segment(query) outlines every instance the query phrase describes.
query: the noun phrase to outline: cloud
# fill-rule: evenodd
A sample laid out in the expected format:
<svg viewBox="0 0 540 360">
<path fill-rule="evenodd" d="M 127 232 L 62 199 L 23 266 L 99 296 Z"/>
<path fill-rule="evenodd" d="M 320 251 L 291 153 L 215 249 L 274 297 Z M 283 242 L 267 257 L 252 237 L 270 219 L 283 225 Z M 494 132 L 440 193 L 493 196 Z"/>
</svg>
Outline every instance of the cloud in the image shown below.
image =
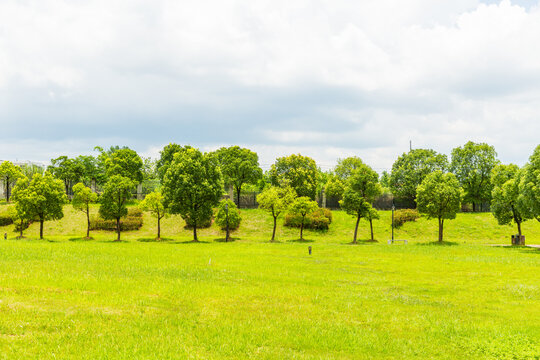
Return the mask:
<svg viewBox="0 0 540 360">
<path fill-rule="evenodd" d="M 539 140 L 540 49 L 535 45 L 540 34 L 540 9 L 537 1 L 469 1 L 435 2 L 428 0 L 395 1 L 298 0 L 222 1 L 208 0 L 179 2 L 171 0 L 131 1 L 4 0 L 0 5 L 0 157 L 44 161 L 61 154 L 90 153 L 95 145 L 128 145 L 145 154 L 157 155 L 156 149 L 170 142 L 187 143 L 207 149 L 227 144 L 239 144 L 260 150 L 263 161 L 270 164 L 276 156 L 291 152 L 303 152 L 330 167 L 340 156 L 359 155 L 376 168 L 389 168 L 397 156 L 408 149 L 410 139 L 415 147 L 426 147 L 447 153 L 469 140 L 486 141 L 496 146 L 502 161 L 524 163 Z"/>
</svg>

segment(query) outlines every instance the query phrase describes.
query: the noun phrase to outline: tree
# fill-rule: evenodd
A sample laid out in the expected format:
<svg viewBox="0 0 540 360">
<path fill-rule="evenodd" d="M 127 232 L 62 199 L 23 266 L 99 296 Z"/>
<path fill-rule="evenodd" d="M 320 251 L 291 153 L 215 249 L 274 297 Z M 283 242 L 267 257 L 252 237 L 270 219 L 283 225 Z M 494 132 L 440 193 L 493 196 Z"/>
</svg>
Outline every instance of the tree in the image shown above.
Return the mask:
<svg viewBox="0 0 540 360">
<path fill-rule="evenodd" d="M 308 157 L 294 154 L 289 156 L 276 159 L 270 170 L 270 177 L 272 185 L 284 187 L 289 186 L 293 188 L 298 196 L 302 197 L 306 196 L 313 200 L 316 196 L 318 176 L 319 174 L 315 161 Z"/>
<path fill-rule="evenodd" d="M 159 180 L 163 183 L 165 175 L 169 167 L 173 160 L 176 153 L 192 148 L 190 145 L 184 147 L 180 145 L 174 143 L 170 143 L 163 148 L 160 152 L 160 159 L 157 160 L 156 164 L 156 168 L 158 175 Z"/>
<path fill-rule="evenodd" d="M 528 220 L 527 212 L 523 211 L 523 207 L 519 198 L 519 186 L 522 173 L 518 166 L 513 164 L 505 165 L 500 164 L 493 168 L 491 178 L 491 182 L 493 186 L 491 207 L 492 213 L 500 225 L 509 225 L 513 221 L 517 225 L 519 237 L 522 235 L 521 225 L 523 221 Z"/>
<path fill-rule="evenodd" d="M 457 178 L 465 192 L 464 199 L 465 202 L 472 203 L 473 211 L 477 211 L 477 204 L 490 201 L 492 187 L 490 182 L 492 169 L 498 164 L 497 155 L 493 146 L 483 143 L 476 143 L 469 141 L 463 147 L 459 147 L 452 150 L 450 170 Z"/>
<path fill-rule="evenodd" d="M 462 196 L 462 190 L 458 181 L 455 175 L 451 173 L 444 173 L 439 170 L 427 176 L 420 185 L 417 190 L 417 203 L 419 212 L 427 214 L 429 218 L 437 218 L 439 226 L 439 242 L 443 242 L 443 235 L 444 219 L 455 219 L 460 208 Z"/>
<path fill-rule="evenodd" d="M 290 187 L 282 188 L 272 186 L 267 188 L 257 196 L 257 203 L 259 204 L 259 208 L 270 212 L 273 218 L 273 229 L 271 242 L 275 242 L 275 236 L 277 224 L 277 218 L 285 212 L 286 212 L 296 197 L 294 190 Z"/>
<path fill-rule="evenodd" d="M 295 199 L 291 205 L 289 209 L 290 213 L 302 216 L 302 219 L 300 231 L 300 241 L 304 241 L 303 236 L 304 223 L 306 215 L 313 212 L 318 209 L 318 204 L 307 196 L 303 196 Z"/>
<path fill-rule="evenodd" d="M 75 160 L 81 165 L 83 169 L 82 176 L 83 183 L 88 186 L 94 186 L 97 184 L 102 184 L 106 181 L 106 177 L 103 171 L 99 167 L 98 159 L 96 157 L 89 155 L 79 155 Z"/>
<path fill-rule="evenodd" d="M 378 174 L 370 167 L 362 163 L 358 167 L 348 174 L 348 178 L 345 183 L 345 190 L 343 198 L 340 202 L 340 206 L 350 215 L 356 216 L 356 222 L 354 234 L 353 243 L 357 244 L 357 229 L 361 218 L 367 218 L 370 223 L 371 236 L 371 240 L 374 241 L 373 226 L 372 221 L 378 218 L 378 213 L 372 206 L 374 199 L 382 193 L 382 189 L 378 181 Z"/>
<path fill-rule="evenodd" d="M 233 200 L 227 199 L 223 199 L 219 204 L 215 219 L 216 223 L 223 230 L 227 230 L 225 240 L 227 243 L 229 240 L 229 230 L 236 230 L 240 225 L 242 219 L 239 211 L 236 205 Z"/>
<path fill-rule="evenodd" d="M 87 227 L 86 238 L 90 240 L 90 204 L 97 203 L 98 195 L 92 191 L 89 187 L 87 187 L 82 183 L 78 183 L 73 186 L 73 192 L 72 207 L 86 214 L 87 222 Z"/>
<path fill-rule="evenodd" d="M 163 195 L 159 192 L 156 191 L 146 195 L 145 199 L 139 204 L 139 208 L 144 211 L 149 211 L 153 217 L 157 218 L 157 235 L 156 240 L 161 240 L 161 219 L 168 216 L 168 211 L 164 205 L 163 201 L 164 201 Z"/>
<path fill-rule="evenodd" d="M 130 178 L 119 175 L 112 175 L 104 187 L 104 189 L 100 199 L 100 204 L 99 213 L 102 218 L 106 220 L 116 220 L 117 237 L 117 241 L 120 241 L 121 226 L 120 225 L 120 219 L 126 216 L 128 212 L 126 205 L 132 195 L 132 190 L 136 183 Z"/>
<path fill-rule="evenodd" d="M 16 204 L 8 208 L 8 213 L 12 220 L 15 225 L 15 230 L 20 232 L 17 238 L 20 239 L 24 238 L 23 231 L 28 227 L 29 223 L 32 219 L 26 214 L 20 205 Z"/>
<path fill-rule="evenodd" d="M 47 172 L 43 175 L 39 174 L 35 174 L 30 181 L 24 178 L 18 181 L 13 191 L 13 198 L 16 202 L 21 212 L 25 214 L 30 219 L 38 219 L 40 223 L 40 239 L 43 239 L 43 226 L 45 221 L 50 220 L 57 220 L 63 218 L 63 206 L 67 201 L 67 197 L 64 191 L 64 186 L 61 180 L 55 179 L 51 173 Z"/>
<path fill-rule="evenodd" d="M 201 224 L 211 218 L 213 213 L 213 207 L 217 205 L 223 193 L 223 185 L 221 173 L 214 158 L 207 154 L 203 154 L 197 149 L 189 148 L 183 151 L 176 153 L 164 177 L 162 188 L 165 206 L 169 208 L 171 213 L 180 214 L 185 221 L 193 228 L 193 241 L 197 242 L 197 224 Z"/>
<path fill-rule="evenodd" d="M 415 149 L 402 154 L 393 164 L 389 180 L 390 189 L 395 196 L 409 202 L 412 206 L 416 198 L 417 188 L 420 185 L 427 175 L 437 170 L 446 171 L 448 165 L 448 161 L 446 155 L 437 153 L 436 151 L 429 149 Z"/>
<path fill-rule="evenodd" d="M 143 161 L 136 151 L 128 148 L 121 148 L 111 153 L 105 160 L 106 175 L 109 177 L 116 175 L 120 175 L 128 178 L 135 182 L 135 186 L 143 181 Z"/>
<path fill-rule="evenodd" d="M 259 165 L 257 153 L 245 148 L 241 148 L 238 146 L 232 146 L 230 147 L 223 147 L 216 151 L 215 154 L 218 160 L 224 180 L 225 184 L 234 186 L 236 194 L 236 203 L 239 208 L 240 206 L 240 196 L 243 184 L 256 184 L 262 177 L 262 171 Z"/>
<path fill-rule="evenodd" d="M 523 212 L 527 214 L 528 217 L 535 218 L 540 222 L 540 145 L 538 145 L 529 159 L 529 163 L 524 168 L 522 177 L 519 185 L 520 197 L 519 195 L 520 202 L 523 207 Z"/>
<path fill-rule="evenodd" d="M 83 164 L 75 159 L 71 159 L 66 156 L 62 156 L 51 160 L 51 164 L 48 169 L 54 176 L 64 182 L 65 190 L 66 194 L 70 195 L 72 188 L 73 184 L 81 180 L 84 176 L 85 168 Z"/>
<path fill-rule="evenodd" d="M 339 159 L 337 164 L 333 172 L 330 176 L 326 184 L 325 190 L 327 195 L 338 197 L 338 198 L 342 198 L 345 191 L 346 186 L 346 182 L 354 170 L 355 170 L 365 165 L 359 157 L 350 157 L 343 159 Z"/>
<path fill-rule="evenodd" d="M 6 200 L 9 204 L 11 192 L 10 186 L 14 183 L 20 178 L 24 177 L 24 175 L 19 167 L 14 165 L 11 161 L 3 161 L 0 165 L 0 180 L 4 182 L 4 186 L 6 198 Z"/>
</svg>

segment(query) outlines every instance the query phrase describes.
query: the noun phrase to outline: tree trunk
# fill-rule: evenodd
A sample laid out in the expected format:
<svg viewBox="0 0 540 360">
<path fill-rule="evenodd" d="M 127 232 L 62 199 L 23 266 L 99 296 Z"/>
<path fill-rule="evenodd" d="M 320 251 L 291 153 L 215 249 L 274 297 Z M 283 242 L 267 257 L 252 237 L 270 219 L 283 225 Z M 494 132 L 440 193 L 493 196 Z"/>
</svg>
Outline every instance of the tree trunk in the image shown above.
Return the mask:
<svg viewBox="0 0 540 360">
<path fill-rule="evenodd" d="M 240 199 L 241 191 L 241 187 L 236 187 L 237 197 L 237 206 L 239 210 L 240 208 Z"/>
<path fill-rule="evenodd" d="M 519 238 L 521 242 L 522 231 L 521 228 L 521 222 L 517 222 L 516 220 L 516 222 L 518 230 Z"/>
<path fill-rule="evenodd" d="M 10 194 L 9 183 L 9 178 L 7 178 L 6 181 L 6 202 L 9 203 Z"/>
<path fill-rule="evenodd" d="M 271 242 L 274 242 L 275 240 L 275 236 L 277 224 L 277 217 L 275 216 L 273 216 L 273 230 Z"/>
<path fill-rule="evenodd" d="M 157 221 L 158 219 L 157 228 L 157 238 L 159 241 L 160 237 L 160 219 L 161 219 L 158 215 Z"/>
<path fill-rule="evenodd" d="M 369 220 L 370 224 L 371 238 L 371 240 L 374 241 L 374 233 L 373 228 L 372 219 L 370 216 Z"/>
<path fill-rule="evenodd" d="M 359 224 L 360 218 L 360 214 L 359 216 L 358 214 L 357 219 L 355 227 L 354 235 L 353 240 L 353 244 L 357 244 L 357 232 Z"/>
<path fill-rule="evenodd" d="M 87 203 L 86 215 L 87 213 L 87 232 L 86 237 L 88 238 L 90 237 L 89 233 L 90 235 L 90 222 L 89 211 L 89 207 Z"/>
<path fill-rule="evenodd" d="M 474 201 L 472 202 L 473 212 L 476 212 L 476 205 Z"/>
<path fill-rule="evenodd" d="M 21 220 L 20 223 L 20 236 L 21 240 L 23 238 L 23 234 L 24 220 Z"/>
<path fill-rule="evenodd" d="M 196 222 L 194 222 L 193 227 L 193 234 L 194 238 L 193 240 L 194 242 L 198 242 L 197 233 L 197 226 Z"/>
<path fill-rule="evenodd" d="M 444 219 L 439 218 L 439 236 L 438 241 L 441 242 L 443 241 L 443 229 Z"/>
<path fill-rule="evenodd" d="M 117 218 L 116 226 L 117 228 L 117 240 L 115 241 L 120 241 L 120 232 L 121 234 L 120 225 L 120 218 Z"/>
<path fill-rule="evenodd" d="M 43 232 L 44 220 L 42 219 L 40 219 L 40 239 L 43 239 Z"/>
<path fill-rule="evenodd" d="M 303 235 L 304 221 L 305 215 L 303 215 L 301 224 L 300 237 L 301 242 L 303 239 Z"/>
</svg>

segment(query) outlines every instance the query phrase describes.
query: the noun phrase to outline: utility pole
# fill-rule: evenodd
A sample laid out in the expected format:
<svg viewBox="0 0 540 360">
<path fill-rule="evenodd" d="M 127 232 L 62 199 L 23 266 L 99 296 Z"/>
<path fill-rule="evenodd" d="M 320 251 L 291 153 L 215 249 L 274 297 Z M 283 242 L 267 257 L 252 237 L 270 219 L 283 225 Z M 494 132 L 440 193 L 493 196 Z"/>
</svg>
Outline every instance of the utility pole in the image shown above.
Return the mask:
<svg viewBox="0 0 540 360">
<path fill-rule="evenodd" d="M 410 151 L 412 151 L 412 140 L 410 140 Z"/>
</svg>

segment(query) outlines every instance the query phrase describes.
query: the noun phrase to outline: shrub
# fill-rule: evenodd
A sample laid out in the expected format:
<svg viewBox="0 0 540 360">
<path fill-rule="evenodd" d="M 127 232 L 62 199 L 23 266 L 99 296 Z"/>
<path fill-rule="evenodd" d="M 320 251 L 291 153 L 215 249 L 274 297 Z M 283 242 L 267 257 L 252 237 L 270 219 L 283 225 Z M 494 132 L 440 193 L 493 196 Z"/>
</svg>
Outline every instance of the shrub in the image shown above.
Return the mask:
<svg viewBox="0 0 540 360">
<path fill-rule="evenodd" d="M 406 222 L 416 221 L 420 216 L 420 215 L 416 209 L 402 209 L 400 210 L 396 210 L 394 213 L 394 226 L 396 227 L 400 227 Z"/>
<path fill-rule="evenodd" d="M 13 224 L 13 220 L 11 216 L 7 213 L 4 213 L 0 214 L 0 226 L 5 226 Z"/>
<path fill-rule="evenodd" d="M 304 222 L 304 228 L 318 230 L 328 230 L 329 225 L 332 221 L 332 212 L 328 209 L 324 208 L 320 208 L 315 211 L 307 215 Z M 287 214 L 285 217 L 284 226 L 291 227 L 300 228 L 302 220 L 302 216 L 300 215 Z"/>
<path fill-rule="evenodd" d="M 127 231 L 138 230 L 142 227 L 143 223 L 143 211 L 136 207 L 132 207 L 128 209 L 128 215 L 120 220 L 120 227 L 121 231 Z M 98 216 L 92 216 L 90 223 L 90 230 L 97 230 L 116 231 L 116 220 L 105 220 Z"/>
<path fill-rule="evenodd" d="M 235 203 L 230 199 L 226 199 L 221 201 L 218 207 L 216 215 L 215 220 L 218 225 L 222 230 L 226 230 L 227 220 L 227 215 L 225 209 L 225 205 L 228 205 L 228 216 L 229 230 L 235 230 L 239 228 L 241 220 L 240 212 L 237 207 Z"/>
</svg>

